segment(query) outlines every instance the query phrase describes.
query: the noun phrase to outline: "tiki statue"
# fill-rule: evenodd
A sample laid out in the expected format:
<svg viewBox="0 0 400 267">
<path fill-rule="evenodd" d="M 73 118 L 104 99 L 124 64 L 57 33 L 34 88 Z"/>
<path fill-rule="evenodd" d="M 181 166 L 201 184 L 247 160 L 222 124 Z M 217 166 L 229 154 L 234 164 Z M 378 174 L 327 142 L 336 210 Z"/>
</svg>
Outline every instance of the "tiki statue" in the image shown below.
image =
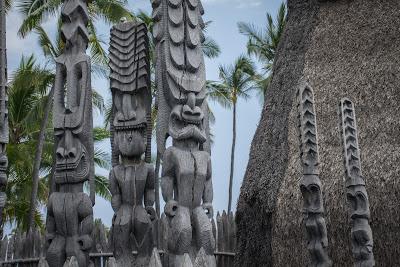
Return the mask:
<svg viewBox="0 0 400 267">
<path fill-rule="evenodd" d="M 7 67 L 6 44 L 6 21 L 5 2 L 4 0 L 0 0 L 0 225 L 3 225 L 3 220 L 2 216 L 4 207 L 6 202 L 6 198 L 5 189 L 7 182 L 7 176 L 6 172 L 8 164 L 8 160 L 6 152 L 6 145 L 9 140 L 8 115 L 8 107 L 7 84 Z M 2 231 L 0 234 L 0 238 L 4 237 Z"/>
<path fill-rule="evenodd" d="M 130 22 L 123 22 L 112 27 L 110 45 L 110 85 L 113 99 L 111 129 L 112 141 L 113 168 L 110 173 L 110 190 L 112 194 L 112 207 L 115 212 L 112 228 L 112 242 L 116 265 L 121 267 L 138 266 L 148 266 L 152 252 L 155 246 L 153 232 L 153 222 L 157 218 L 153 207 L 155 199 L 155 175 L 153 166 L 142 158 L 145 153 L 149 162 L 151 139 L 146 137 L 151 136 L 151 123 L 150 119 L 151 105 L 150 70 L 149 57 L 149 45 L 146 26 L 142 23 Z M 139 252 L 137 258 L 132 255 L 133 249 Z"/>
<path fill-rule="evenodd" d="M 48 247 L 46 259 L 50 267 L 58 267 L 63 266 L 67 258 L 74 257 L 81 267 L 89 266 L 89 251 L 92 246 L 91 234 L 93 226 L 94 180 L 92 118 L 91 65 L 90 59 L 85 52 L 90 38 L 86 27 L 89 19 L 86 0 L 65 0 L 61 12 L 62 25 L 61 36 L 65 46 L 63 52 L 56 60 L 56 77 L 55 82 L 53 120 L 56 151 L 56 167 L 53 179 L 53 186 L 54 190 L 49 197 L 46 226 Z M 83 185 L 88 180 L 90 185 L 90 198 L 83 190 Z"/>
<path fill-rule="evenodd" d="M 321 189 L 321 182 L 319 178 L 319 161 L 318 142 L 316 118 L 314 103 L 314 97 L 312 88 L 308 84 L 303 84 L 299 89 L 298 94 L 299 120 L 301 160 L 303 168 L 303 176 L 300 183 L 300 187 L 303 198 L 303 211 L 305 218 L 305 224 L 307 236 L 308 248 L 311 258 L 311 262 L 310 266 L 332 266 L 332 263 L 327 253 L 328 243 L 326 223 L 323 215 L 324 211 L 323 199 Z"/>
<path fill-rule="evenodd" d="M 351 239 L 353 256 L 355 261 L 354 266 L 370 267 L 375 266 L 373 251 L 373 240 L 372 231 L 369 222 L 370 216 L 369 201 L 361 168 L 361 162 L 360 151 L 358 142 L 357 129 L 354 104 L 346 98 L 341 100 L 340 104 L 342 132 L 342 137 L 344 148 L 344 161 L 346 173 L 345 183 L 347 190 L 347 197 L 350 215 L 351 225 Z"/>
<path fill-rule="evenodd" d="M 161 180 L 162 194 L 166 203 L 164 211 L 168 218 L 170 228 L 168 250 L 170 266 L 181 266 L 189 257 L 192 263 L 204 262 L 203 266 L 216 266 L 214 255 L 215 243 L 210 219 L 213 215 L 213 192 L 211 174 L 211 161 L 209 147 L 208 113 L 206 98 L 206 86 L 204 59 L 202 49 L 204 23 L 202 17 L 204 11 L 200 0 L 153 0 L 152 4 L 155 23 L 153 33 L 156 45 L 156 80 L 158 91 L 157 99 L 158 109 L 157 135 L 158 153 L 163 156 L 162 176 Z M 167 137 L 172 137 L 172 146 L 165 150 Z"/>
</svg>

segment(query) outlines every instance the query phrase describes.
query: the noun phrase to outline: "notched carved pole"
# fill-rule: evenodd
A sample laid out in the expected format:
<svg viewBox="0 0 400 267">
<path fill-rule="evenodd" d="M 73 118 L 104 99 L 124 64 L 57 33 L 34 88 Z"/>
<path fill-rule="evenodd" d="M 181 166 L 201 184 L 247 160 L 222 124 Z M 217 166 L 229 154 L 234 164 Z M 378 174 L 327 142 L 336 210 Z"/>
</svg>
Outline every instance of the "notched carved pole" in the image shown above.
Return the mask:
<svg viewBox="0 0 400 267">
<path fill-rule="evenodd" d="M 151 260 L 156 238 L 153 234 L 156 215 L 153 207 L 155 199 L 155 179 L 154 166 L 149 163 L 151 155 L 151 109 L 150 67 L 149 58 L 149 43 L 145 24 L 134 22 L 123 22 L 111 28 L 111 35 L 109 52 L 110 82 L 113 102 L 111 124 L 111 140 L 113 160 L 113 167 L 110 173 L 110 190 L 112 194 L 112 207 L 115 213 L 111 232 L 113 253 L 115 258 L 115 266 L 125 267 L 134 266 L 149 266 L 150 263 L 155 264 L 160 261 Z M 134 258 L 132 250 L 138 250 L 138 255 Z"/>
<path fill-rule="evenodd" d="M 305 218 L 305 224 L 307 235 L 308 248 L 311 258 L 311 266 L 333 266 L 327 252 L 328 246 L 328 241 L 326 223 L 324 217 L 324 210 L 323 199 L 321 189 L 321 182 L 319 178 L 319 161 L 318 142 L 316 116 L 315 111 L 313 89 L 307 84 L 300 86 L 298 93 L 298 99 L 299 103 L 298 108 L 299 116 L 300 142 L 301 160 L 303 168 L 303 176 L 300 185 L 301 192 L 303 197 L 303 211 Z"/>
<path fill-rule="evenodd" d="M 362 174 L 360 152 L 358 141 L 356 120 L 354 104 L 349 99 L 345 98 L 340 101 L 340 109 L 342 132 L 342 137 L 344 149 L 344 161 L 346 178 L 345 183 L 347 191 L 346 194 L 349 208 L 351 224 L 351 241 L 354 260 L 354 266 L 367 267 L 375 266 L 373 251 L 373 238 L 371 228 L 369 224 L 370 214 L 368 195 L 366 190 L 364 178 Z"/>
<path fill-rule="evenodd" d="M 210 218 L 214 217 L 212 204 L 213 193 L 209 144 L 208 112 L 206 98 L 206 84 L 204 60 L 202 49 L 202 44 L 204 40 L 203 30 L 205 25 L 202 19 L 204 12 L 201 0 L 152 0 L 154 25 L 153 32 L 156 48 L 156 79 L 158 91 L 157 99 L 158 105 L 157 137 L 158 153 L 163 156 L 162 176 L 161 180 L 162 194 L 166 204 L 164 209 L 169 225 L 169 242 L 168 246 L 169 266 L 175 267 L 192 265 L 212 267 L 216 265 L 214 254 L 215 244 Z M 167 137 L 172 137 L 172 146 L 165 149 Z"/>
<path fill-rule="evenodd" d="M 6 152 L 6 145 L 9 141 L 8 111 L 7 72 L 6 38 L 6 21 L 5 0 L 0 0 L 0 240 L 3 236 L 3 210 L 5 206 L 7 197 L 5 191 L 7 183 L 7 174 L 8 160 Z"/>
<path fill-rule="evenodd" d="M 59 267 L 65 264 L 74 266 L 78 265 L 82 267 L 89 266 L 89 252 L 92 246 L 93 212 L 92 208 L 95 199 L 94 190 L 93 134 L 91 76 L 91 64 L 90 57 L 86 54 L 89 38 L 87 27 L 89 18 L 86 0 L 65 0 L 61 10 L 62 25 L 61 30 L 61 36 L 65 46 L 63 52 L 56 60 L 56 74 L 54 92 L 53 120 L 56 151 L 56 163 L 53 181 L 55 190 L 49 197 L 47 212 L 46 231 L 46 238 L 48 246 L 46 259 L 50 267 Z M 90 185 L 90 198 L 83 190 L 83 184 L 88 181 Z M 75 265 L 69 262 L 69 258 L 74 258 Z"/>
</svg>

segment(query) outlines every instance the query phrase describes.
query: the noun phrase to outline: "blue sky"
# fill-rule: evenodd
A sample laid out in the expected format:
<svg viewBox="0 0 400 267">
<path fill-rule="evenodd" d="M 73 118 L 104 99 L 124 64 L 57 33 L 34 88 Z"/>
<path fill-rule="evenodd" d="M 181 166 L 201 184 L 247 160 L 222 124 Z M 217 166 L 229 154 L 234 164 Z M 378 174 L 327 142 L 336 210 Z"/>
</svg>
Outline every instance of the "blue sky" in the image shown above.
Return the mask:
<svg viewBox="0 0 400 267">
<path fill-rule="evenodd" d="M 261 27 L 266 24 L 266 13 L 275 14 L 282 0 L 202 0 L 206 13 L 204 17 L 206 21 L 213 21 L 208 30 L 208 35 L 215 39 L 220 46 L 222 51 L 221 55 L 216 59 L 206 60 L 207 80 L 218 80 L 218 66 L 230 64 L 239 56 L 246 52 L 246 38 L 238 33 L 237 23 L 241 21 L 250 22 Z M 215 142 L 212 148 L 213 179 L 214 187 L 214 211 L 221 211 L 227 208 L 228 196 L 228 184 L 230 165 L 230 154 L 232 134 L 232 115 L 230 110 L 225 110 L 216 104 L 210 103 L 216 118 L 216 124 L 212 126 Z M 255 96 L 246 102 L 239 100 L 238 109 L 238 120 L 236 153 L 233 195 L 233 208 L 236 209 L 236 204 L 247 164 L 250 149 L 250 145 L 260 117 L 262 107 L 258 98 Z M 14 10 L 8 15 L 7 36 L 9 77 L 18 64 L 22 54 L 27 56 L 33 53 L 42 61 L 41 52 L 38 46 L 36 35 L 30 34 L 26 39 L 20 39 L 16 33 L 21 23 L 21 16 Z M 102 219 L 105 224 L 110 225 L 113 213 L 110 203 L 98 197 L 94 210 L 94 216 Z M 93 86 L 103 95 L 106 100 L 110 98 L 107 79 L 93 78 Z M 140 9 L 151 13 L 150 0 L 129 1 L 130 8 L 135 11 Z M 98 32 L 103 40 L 108 43 L 110 26 L 99 23 Z M 55 22 L 50 20 L 45 23 L 45 28 L 52 37 L 55 30 Z M 95 125 L 101 125 L 103 119 L 99 116 L 95 116 Z M 110 151 L 110 145 L 108 141 L 100 145 L 106 150 Z M 107 171 L 99 170 L 103 175 L 108 175 Z"/>
</svg>

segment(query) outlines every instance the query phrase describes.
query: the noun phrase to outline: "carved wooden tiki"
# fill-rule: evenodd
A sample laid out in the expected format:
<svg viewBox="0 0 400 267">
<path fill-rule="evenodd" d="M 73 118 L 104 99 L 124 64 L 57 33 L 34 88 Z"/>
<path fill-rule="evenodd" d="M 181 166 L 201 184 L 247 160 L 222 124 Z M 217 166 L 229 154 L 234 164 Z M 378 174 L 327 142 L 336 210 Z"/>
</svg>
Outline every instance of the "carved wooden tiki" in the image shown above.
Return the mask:
<svg viewBox="0 0 400 267">
<path fill-rule="evenodd" d="M 59 267 L 63 265 L 67 258 L 74 256 L 81 267 L 89 265 L 89 251 L 92 246 L 91 234 L 93 226 L 93 216 L 92 205 L 94 205 L 94 177 L 92 119 L 91 64 L 89 56 L 85 52 L 90 38 L 86 27 L 88 23 L 87 0 L 65 0 L 61 12 L 62 24 L 61 35 L 65 45 L 63 53 L 56 60 L 56 73 L 54 99 L 53 122 L 55 134 L 56 158 L 56 168 L 53 180 L 55 191 L 49 196 L 47 219 L 46 223 L 48 247 L 46 258 L 50 267 Z M 83 185 L 88 180 L 90 184 L 90 198 L 83 190 Z"/>
<path fill-rule="evenodd" d="M 340 104 L 342 132 L 342 137 L 344 148 L 344 160 L 346 175 L 345 183 L 347 190 L 346 194 L 349 208 L 351 224 L 351 237 L 352 249 L 354 260 L 354 266 L 370 267 L 375 266 L 373 251 L 373 240 L 372 231 L 369 222 L 370 216 L 369 201 L 364 178 L 362 174 L 361 165 L 360 149 L 359 149 L 356 119 L 354 105 L 349 99 L 346 98 L 341 100 Z"/>
<path fill-rule="evenodd" d="M 208 113 L 206 99 L 206 85 L 204 60 L 202 49 L 204 23 L 202 17 L 204 11 L 200 0 L 153 0 L 153 17 L 155 21 L 153 32 L 156 45 L 156 79 L 158 91 L 157 101 L 158 105 L 157 140 L 159 154 L 163 156 L 163 160 L 161 184 L 163 197 L 166 203 L 164 211 L 167 216 L 170 227 L 168 249 L 170 266 L 181 266 L 189 259 L 198 266 L 215 266 L 214 250 L 215 244 L 210 219 L 213 215 L 212 201 L 213 193 L 211 174 L 211 162 L 209 146 Z M 165 150 L 166 141 L 168 137 L 172 137 L 172 146 Z"/>
<path fill-rule="evenodd" d="M 154 167 L 143 159 L 143 154 L 150 155 L 150 141 L 146 137 L 151 134 L 151 123 L 150 119 L 151 109 L 150 66 L 149 61 L 149 45 L 146 26 L 142 23 L 126 22 L 114 26 L 111 31 L 111 36 L 109 53 L 110 61 L 110 84 L 113 102 L 112 111 L 111 136 L 113 163 L 113 168 L 110 173 L 110 190 L 112 194 L 112 207 L 115 212 L 112 229 L 112 241 L 115 260 L 115 264 L 120 267 L 137 266 L 148 266 L 152 251 L 155 246 L 153 232 L 153 221 L 157 218 L 153 207 L 155 196 L 154 184 L 155 180 Z M 132 251 L 138 250 L 138 256 L 133 258 Z"/>
<path fill-rule="evenodd" d="M 333 266 L 327 252 L 328 243 L 326 223 L 323 215 L 324 211 L 323 199 L 321 189 L 321 182 L 319 178 L 319 161 L 318 142 L 316 116 L 315 111 L 313 90 L 309 85 L 305 84 L 300 87 L 298 92 L 299 110 L 300 147 L 301 153 L 301 160 L 303 168 L 303 176 L 300 183 L 300 187 L 303 198 L 303 211 L 305 218 L 305 224 L 307 236 L 308 248 L 311 258 L 311 262 L 310 266 Z"/>
<path fill-rule="evenodd" d="M 5 0 L 0 0 L 0 225 L 3 225 L 3 210 L 6 202 L 6 198 L 5 189 L 7 182 L 7 175 L 6 173 L 8 164 L 8 160 L 6 152 L 6 145 L 9 140 L 8 113 L 8 106 L 7 83 L 7 67 L 6 44 L 6 19 L 5 4 Z M 1 231 L 0 238 L 3 238 L 3 233 Z"/>
</svg>

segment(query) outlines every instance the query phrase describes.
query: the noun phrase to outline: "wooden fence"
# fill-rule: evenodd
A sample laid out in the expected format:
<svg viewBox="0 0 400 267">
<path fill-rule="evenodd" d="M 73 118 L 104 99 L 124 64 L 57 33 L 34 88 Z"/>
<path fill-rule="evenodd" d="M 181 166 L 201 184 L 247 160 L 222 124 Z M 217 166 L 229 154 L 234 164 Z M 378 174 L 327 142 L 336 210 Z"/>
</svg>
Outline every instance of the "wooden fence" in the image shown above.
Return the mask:
<svg viewBox="0 0 400 267">
<path fill-rule="evenodd" d="M 36 229 L 28 233 L 22 233 L 18 232 L 8 236 L 5 236 L 1 242 L 0 253 L 0 266 L 11 267 L 37 267 L 39 260 L 45 256 L 46 245 L 44 235 L 41 234 L 39 230 Z M 228 267 L 233 266 L 236 246 L 236 227 L 233 213 L 228 215 L 225 211 L 221 214 L 217 213 L 216 222 L 212 220 L 214 236 L 216 237 L 216 251 L 217 267 Z M 104 267 L 109 257 L 113 256 L 109 240 L 109 231 L 100 221 L 96 219 L 92 236 L 94 243 L 90 255 L 95 267 Z M 158 247 L 163 266 L 168 266 L 164 251 L 167 251 L 168 237 L 167 227 L 169 227 L 164 214 L 161 219 L 156 222 L 157 235 L 158 241 Z"/>
</svg>

